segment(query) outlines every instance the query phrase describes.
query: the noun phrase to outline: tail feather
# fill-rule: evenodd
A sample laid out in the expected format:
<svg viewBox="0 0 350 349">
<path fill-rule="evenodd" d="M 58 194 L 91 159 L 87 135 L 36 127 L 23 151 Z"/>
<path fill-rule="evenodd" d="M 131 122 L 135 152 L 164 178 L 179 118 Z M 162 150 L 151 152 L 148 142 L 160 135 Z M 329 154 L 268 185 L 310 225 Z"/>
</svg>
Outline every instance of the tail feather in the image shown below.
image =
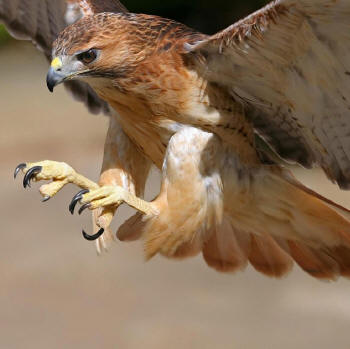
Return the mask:
<svg viewBox="0 0 350 349">
<path fill-rule="evenodd" d="M 293 261 L 289 255 L 283 250 L 271 236 L 267 234 L 263 235 L 257 235 L 251 234 L 251 245 L 249 257 L 249 261 L 256 270 L 268 276 L 275 277 L 281 277 L 287 274 L 291 270 L 293 265 Z"/>
<path fill-rule="evenodd" d="M 181 258 L 196 255 L 201 251 L 207 264 L 218 271 L 231 272 L 244 269 L 249 262 L 257 271 L 272 277 L 282 277 L 290 271 L 294 261 L 305 271 L 314 277 L 321 279 L 334 280 L 341 276 L 350 277 L 350 211 L 313 191 L 297 181 L 286 171 L 269 171 L 257 175 L 250 184 L 249 190 L 238 193 L 234 204 L 230 195 L 223 206 L 223 216 L 217 215 L 218 219 L 214 220 L 208 219 L 207 211 L 202 201 L 195 202 L 188 197 L 182 198 L 182 205 L 175 205 L 178 201 L 170 199 L 163 205 L 159 216 L 144 216 L 138 213 L 125 222 L 119 229 L 117 235 L 120 240 L 133 240 L 143 237 L 145 241 L 145 251 L 148 259 L 158 252 L 168 257 Z M 209 196 L 207 206 L 213 199 Z"/>
<path fill-rule="evenodd" d="M 254 194 L 256 197 L 256 202 L 255 215 L 250 217 L 258 219 L 269 233 L 275 237 L 281 237 L 287 240 L 300 242 L 317 249 L 324 247 L 332 247 L 344 245 L 350 247 L 350 221 L 347 217 L 349 210 L 325 198 L 299 183 L 287 173 L 287 177 L 283 171 L 281 175 L 272 175 L 266 176 L 257 182 Z"/>
<path fill-rule="evenodd" d="M 248 244 L 238 231 L 233 230 L 232 225 L 224 219 L 223 223 L 220 226 L 216 228 L 211 237 L 205 244 L 203 250 L 203 255 L 204 259 L 209 266 L 212 267 L 218 271 L 225 272 L 233 272 L 240 269 L 244 269 L 247 264 L 247 250 Z"/>
<path fill-rule="evenodd" d="M 339 267 L 340 275 L 344 277 L 350 277 L 350 248 L 349 248 L 345 246 L 338 246 L 329 251 L 330 256 L 337 262 Z"/>
<path fill-rule="evenodd" d="M 344 216 L 345 219 L 350 220 L 350 210 L 339 204 L 325 197 L 299 182 L 289 171 L 284 171 L 283 174 L 283 178 L 290 184 L 294 187 L 310 196 L 318 199 L 332 209 L 333 209 L 338 213 L 343 216 Z"/>
<path fill-rule="evenodd" d="M 321 279 L 334 280 L 341 276 L 350 277 L 350 210 L 322 196 L 303 185 L 296 180 L 286 171 L 279 170 L 256 180 L 250 204 L 242 211 L 237 211 L 236 206 L 232 207 L 232 211 L 226 212 L 233 226 L 233 231 L 249 236 L 248 259 L 254 268 L 268 276 L 279 277 L 285 275 L 292 267 L 293 260 L 305 271 L 314 277 Z M 222 252 L 216 249 L 215 262 L 206 258 L 207 263 L 217 269 L 224 270 L 226 258 Z M 227 236 L 218 230 L 215 239 L 227 245 Z M 209 243 L 216 243 L 212 238 Z M 210 250 L 207 244 L 205 249 Z"/>
<path fill-rule="evenodd" d="M 320 279 L 333 280 L 337 279 L 340 273 L 340 269 L 338 264 L 335 259 L 320 250 L 317 250 L 297 242 L 289 241 L 288 243 L 290 250 L 290 254 L 292 257 L 301 268 L 312 276 Z"/>
<path fill-rule="evenodd" d="M 145 225 L 145 219 L 141 213 L 137 212 L 137 213 L 125 221 L 119 228 L 117 232 L 117 236 L 119 240 L 124 241 L 134 241 L 140 239 L 142 235 Z"/>
</svg>

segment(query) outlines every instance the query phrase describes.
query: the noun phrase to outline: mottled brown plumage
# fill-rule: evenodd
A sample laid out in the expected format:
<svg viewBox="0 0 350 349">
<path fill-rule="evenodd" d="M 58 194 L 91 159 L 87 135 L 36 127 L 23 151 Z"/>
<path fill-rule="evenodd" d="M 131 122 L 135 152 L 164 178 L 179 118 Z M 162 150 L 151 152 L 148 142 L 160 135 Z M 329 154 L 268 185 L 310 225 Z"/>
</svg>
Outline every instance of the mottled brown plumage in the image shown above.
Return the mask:
<svg viewBox="0 0 350 349">
<path fill-rule="evenodd" d="M 107 230 L 97 243 L 100 250 L 113 235 L 107 229 L 120 203 L 125 202 L 140 211 L 119 228 L 117 235 L 121 240 L 144 239 L 147 259 L 159 253 L 171 258 L 182 258 L 202 253 L 208 265 L 220 271 L 229 272 L 242 269 L 249 263 L 257 270 L 269 276 L 281 277 L 291 269 L 293 260 L 312 276 L 327 279 L 350 275 L 350 212 L 298 183 L 288 171 L 276 163 L 278 156 L 310 167 L 320 165 L 329 177 L 343 188 L 350 188 L 350 93 L 348 75 L 350 68 L 350 5 L 346 0 L 279 0 L 213 36 L 204 35 L 174 21 L 155 16 L 127 13 L 118 1 L 70 1 L 66 13 L 66 22 L 73 23 L 61 32 L 53 45 L 52 64 L 47 79 L 50 90 L 58 83 L 73 80 L 88 83 L 98 96 L 99 103 L 106 103 L 111 114 L 99 187 L 79 175 L 67 165 L 47 162 L 35 164 L 44 167 L 36 180 L 54 178 L 53 184 L 41 188 L 42 195 L 53 196 L 65 183 L 58 182 L 57 175 L 91 191 L 81 196 L 81 202 L 94 211 L 96 225 Z M 152 163 L 163 171 L 160 194 L 150 203 L 141 200 L 149 170 Z M 259 149 L 257 141 L 267 143 L 276 153 L 272 161 L 266 149 Z M 0 18 L 4 17 L 4 1 L 0 1 Z M 344 40 L 338 45 L 337 36 Z"/>
</svg>

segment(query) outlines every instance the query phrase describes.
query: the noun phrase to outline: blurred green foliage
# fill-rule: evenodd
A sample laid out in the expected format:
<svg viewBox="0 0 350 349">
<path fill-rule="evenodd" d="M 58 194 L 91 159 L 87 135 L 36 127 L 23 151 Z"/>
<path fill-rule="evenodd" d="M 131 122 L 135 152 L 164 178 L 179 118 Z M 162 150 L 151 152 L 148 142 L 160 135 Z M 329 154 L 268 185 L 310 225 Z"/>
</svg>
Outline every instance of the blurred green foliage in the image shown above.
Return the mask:
<svg viewBox="0 0 350 349">
<path fill-rule="evenodd" d="M 7 41 L 10 37 L 6 30 L 4 26 L 0 24 L 0 46 L 3 42 Z"/>
<path fill-rule="evenodd" d="M 268 0 L 216 0 L 215 2 L 211 0 L 123 0 L 122 2 L 131 12 L 153 14 L 176 20 L 205 33 L 210 34 L 214 33 L 232 24 L 239 19 L 264 6 Z M 4 28 L 0 23 L 0 45 L 10 38 Z"/>
</svg>

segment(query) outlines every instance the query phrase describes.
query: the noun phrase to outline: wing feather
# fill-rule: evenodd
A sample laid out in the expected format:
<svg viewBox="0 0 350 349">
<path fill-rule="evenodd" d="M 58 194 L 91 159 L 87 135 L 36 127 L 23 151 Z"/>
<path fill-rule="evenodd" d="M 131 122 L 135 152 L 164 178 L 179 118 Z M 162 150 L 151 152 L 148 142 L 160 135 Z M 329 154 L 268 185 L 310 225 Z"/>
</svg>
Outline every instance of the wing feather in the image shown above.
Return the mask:
<svg viewBox="0 0 350 349">
<path fill-rule="evenodd" d="M 88 15 L 93 13 L 110 12 L 128 12 L 126 8 L 121 4 L 119 0 L 70 0 L 70 2 L 75 2 L 79 4 L 84 13 Z"/>
<path fill-rule="evenodd" d="M 49 0 L 14 0 L 8 1 L 4 0 L 0 0 L 0 21 L 4 23 L 11 35 L 17 39 L 24 40 L 30 40 L 39 48 L 44 52 L 45 56 L 49 59 L 51 55 L 51 46 L 58 34 L 66 25 L 64 18 L 66 7 L 64 0 L 51 1 Z"/>
<path fill-rule="evenodd" d="M 15 38 L 21 40 L 30 40 L 39 49 L 44 53 L 49 61 L 51 58 L 51 50 L 53 41 L 57 38 L 58 34 L 68 25 L 79 19 L 83 14 L 77 10 L 77 7 L 86 6 L 90 6 L 93 13 L 104 12 L 124 12 L 128 10 L 117 0 L 67 0 L 67 4 L 64 0 L 0 0 L 0 22 L 3 22 L 10 33 Z M 70 81 L 65 83 L 65 86 L 75 99 L 84 103 L 90 112 L 96 114 L 100 113 L 109 114 L 109 108 L 107 103 L 99 98 L 92 88 L 86 83 L 79 81 Z"/>
<path fill-rule="evenodd" d="M 201 59 L 196 60 L 198 69 L 211 82 L 225 86 L 234 99 L 244 104 L 247 117 L 251 120 L 257 133 L 265 139 L 282 158 L 299 163 L 309 168 L 317 164 L 324 169 L 329 178 L 337 182 L 341 188 L 350 189 L 350 2 L 346 0 L 279 0 L 271 3 L 261 10 L 240 21 L 215 35 L 192 46 L 186 45 L 187 49 L 196 57 L 200 55 Z"/>
</svg>

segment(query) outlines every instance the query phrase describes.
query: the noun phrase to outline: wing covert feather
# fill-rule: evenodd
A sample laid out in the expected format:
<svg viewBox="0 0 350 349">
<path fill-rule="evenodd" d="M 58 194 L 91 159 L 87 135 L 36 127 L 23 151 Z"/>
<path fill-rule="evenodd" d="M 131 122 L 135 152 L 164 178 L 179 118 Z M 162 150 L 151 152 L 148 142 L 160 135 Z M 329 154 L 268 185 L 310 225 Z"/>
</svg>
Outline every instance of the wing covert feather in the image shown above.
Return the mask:
<svg viewBox="0 0 350 349">
<path fill-rule="evenodd" d="M 346 0 L 279 0 L 271 3 L 261 10 L 255 13 L 207 39 L 187 48 L 195 57 L 198 53 L 202 58 L 197 60 L 197 68 L 211 82 L 225 86 L 233 98 L 244 105 L 247 117 L 252 121 L 257 133 L 263 137 L 282 158 L 299 163 L 308 168 L 318 165 L 322 167 L 330 179 L 336 181 L 342 189 L 350 189 L 350 2 Z"/>
</svg>

